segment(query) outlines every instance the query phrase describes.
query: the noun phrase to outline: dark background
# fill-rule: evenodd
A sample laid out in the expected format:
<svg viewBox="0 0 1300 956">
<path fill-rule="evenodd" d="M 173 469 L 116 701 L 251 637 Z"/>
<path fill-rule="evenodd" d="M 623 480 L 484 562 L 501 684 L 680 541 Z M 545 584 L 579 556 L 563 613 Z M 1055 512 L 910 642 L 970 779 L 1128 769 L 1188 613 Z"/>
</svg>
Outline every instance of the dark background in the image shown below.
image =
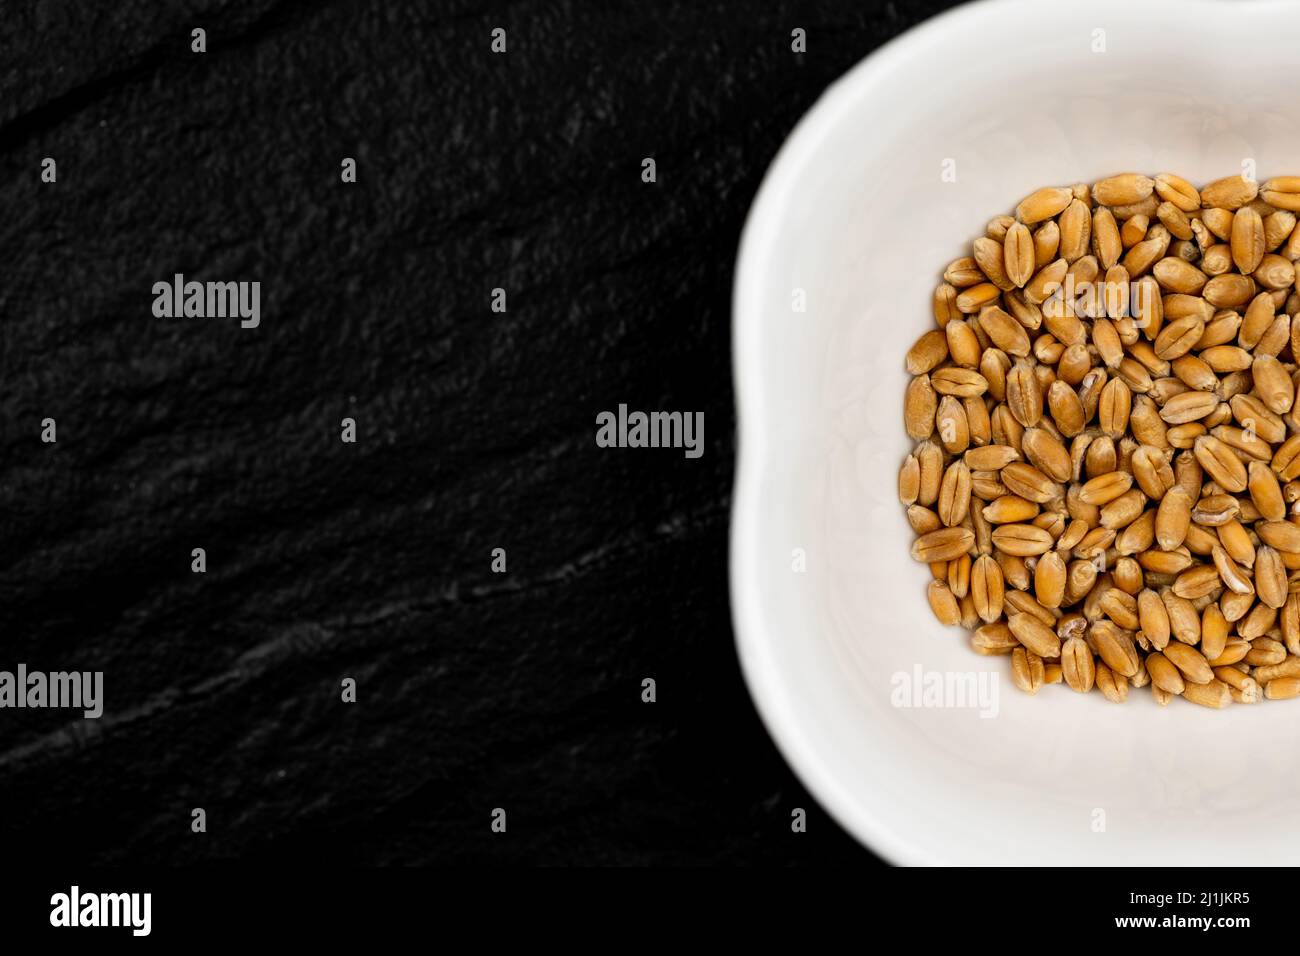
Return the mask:
<svg viewBox="0 0 1300 956">
<path fill-rule="evenodd" d="M 85 722 L 59 710 L 0 710 L 0 846 L 93 864 L 202 862 L 706 864 L 864 862 L 874 859 L 828 819 L 789 771 L 758 720 L 738 670 L 729 620 L 725 555 L 735 442 L 730 370 L 730 287 L 740 227 L 763 174 L 787 134 L 828 84 L 881 43 L 948 4 L 941 2 L 214 2 L 39 3 L 7 4 L 0 39 L 0 486 L 0 669 L 105 671 L 105 717 Z M 235 319 L 154 318 L 151 286 L 178 271 L 189 279 L 261 281 L 262 325 L 246 331 Z M 595 415 L 618 407 L 705 412 L 705 454 L 595 447 Z M 339 442 L 342 417 L 358 420 L 358 443 Z M 190 833 L 191 808 L 206 808 L 208 833 Z M 340 183 L 341 159 L 357 159 L 358 183 Z M 208 573 L 190 573 L 193 547 L 207 549 Z M 342 678 L 358 680 L 358 703 L 340 702 Z M 508 810 L 508 833 L 490 832 L 492 808 Z M 44 417 L 57 419 L 58 444 L 39 441 Z M 40 183 L 43 157 L 57 160 L 58 183 Z M 190 52 L 192 28 L 207 29 L 207 53 Z M 495 547 L 507 549 L 508 573 L 490 573 Z M 793 808 L 808 810 L 808 832 L 791 833 Z M 506 28 L 508 52 L 492 54 L 490 32 Z M 507 290 L 508 313 L 489 310 L 494 287 Z M 658 183 L 641 182 L 642 158 L 656 159 Z M 807 30 L 807 53 L 790 52 L 793 28 Z M 644 677 L 657 680 L 658 702 L 640 701 Z"/>
</svg>

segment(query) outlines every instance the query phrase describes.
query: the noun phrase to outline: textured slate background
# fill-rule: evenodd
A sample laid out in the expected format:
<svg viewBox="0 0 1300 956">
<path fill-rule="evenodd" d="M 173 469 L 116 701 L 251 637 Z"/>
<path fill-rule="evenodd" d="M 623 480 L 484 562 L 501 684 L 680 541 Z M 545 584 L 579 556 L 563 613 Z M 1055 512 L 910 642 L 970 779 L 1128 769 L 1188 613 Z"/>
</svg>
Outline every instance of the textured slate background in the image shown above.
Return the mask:
<svg viewBox="0 0 1300 956">
<path fill-rule="evenodd" d="M 826 85 L 876 46 L 947 4 L 940 2 L 261 2 L 9 4 L 0 38 L 0 490 L 0 668 L 105 670 L 107 714 L 97 723 L 56 711 L 0 711 L 0 844 L 88 862 L 570 863 L 669 864 L 860 862 L 873 859 L 815 807 L 762 730 L 737 670 L 727 604 L 726 544 L 734 454 L 728 300 L 739 229 L 762 174 L 789 131 Z M 706 454 L 597 449 L 593 418 L 623 401 L 633 408 L 704 411 Z M 190 278 L 262 281 L 263 322 L 153 318 L 151 284 L 180 271 Z M 339 183 L 342 157 L 358 158 L 359 183 Z M 342 677 L 358 679 L 359 703 L 339 703 Z M 358 419 L 359 443 L 338 441 L 344 415 Z M 207 548 L 209 573 L 189 572 L 191 548 Z M 508 574 L 489 573 L 492 548 L 508 549 Z M 495 806 L 509 811 L 508 835 L 488 831 Z M 57 419 L 58 444 L 39 442 L 40 419 Z M 209 833 L 188 832 L 194 806 L 207 809 Z M 44 156 L 58 160 L 58 184 L 39 183 Z M 809 810 L 808 833 L 790 833 L 790 810 Z M 193 27 L 208 30 L 208 53 L 189 52 Z M 640 680 L 657 679 L 659 702 L 640 702 Z M 490 31 L 507 29 L 508 53 L 490 53 Z M 808 53 L 790 52 L 792 28 L 808 30 Z M 640 182 L 644 156 L 657 159 L 658 184 Z M 508 314 L 488 310 L 496 286 L 508 292 Z"/>
</svg>

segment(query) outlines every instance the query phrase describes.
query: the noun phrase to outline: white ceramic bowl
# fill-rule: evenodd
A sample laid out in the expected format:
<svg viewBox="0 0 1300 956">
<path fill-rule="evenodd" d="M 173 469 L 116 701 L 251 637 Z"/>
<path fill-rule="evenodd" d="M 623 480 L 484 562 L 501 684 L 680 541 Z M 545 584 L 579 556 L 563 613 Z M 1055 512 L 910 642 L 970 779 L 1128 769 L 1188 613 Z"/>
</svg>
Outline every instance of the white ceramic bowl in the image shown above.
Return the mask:
<svg viewBox="0 0 1300 956">
<path fill-rule="evenodd" d="M 1011 687 L 1005 658 L 978 657 L 961 631 L 939 626 L 924 600 L 928 571 L 908 557 L 911 536 L 896 496 L 897 468 L 910 447 L 901 425 L 904 351 L 932 321 L 930 299 L 944 263 L 967 252 L 986 222 L 1039 186 L 1091 181 L 1120 171 L 1175 171 L 1198 184 L 1238 172 L 1252 160 L 1260 177 L 1300 173 L 1300 128 L 1290 80 L 1300 4 L 1275 0 L 1089 0 L 1085 2 L 986 0 L 936 17 L 875 52 L 830 88 L 795 130 L 766 176 L 742 238 L 734 298 L 734 359 L 741 438 L 730 553 L 733 614 L 743 671 L 766 726 L 806 786 L 844 827 L 888 860 L 908 864 L 1291 864 L 1300 850 L 1300 702 L 1266 702 L 1214 712 L 1177 700 L 1160 709 L 1145 690 L 1133 691 L 1124 707 L 1050 686 L 1033 699 Z M 920 671 L 922 685 L 934 675 L 998 674 L 996 704 L 985 708 L 898 706 Z M 945 159 L 955 162 L 956 182 L 942 181 Z"/>
</svg>

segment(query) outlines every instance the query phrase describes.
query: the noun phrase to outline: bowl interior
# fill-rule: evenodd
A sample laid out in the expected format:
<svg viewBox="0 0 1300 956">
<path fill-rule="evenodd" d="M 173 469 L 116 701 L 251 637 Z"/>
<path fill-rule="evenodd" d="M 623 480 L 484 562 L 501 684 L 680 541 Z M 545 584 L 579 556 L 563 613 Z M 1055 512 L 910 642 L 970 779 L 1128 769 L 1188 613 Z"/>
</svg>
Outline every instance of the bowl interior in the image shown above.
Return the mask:
<svg viewBox="0 0 1300 956">
<path fill-rule="evenodd" d="M 937 624 L 924 598 L 929 571 L 909 558 L 911 535 L 896 496 L 897 468 L 911 446 L 902 429 L 903 353 L 932 320 L 929 302 L 943 266 L 1030 191 L 1130 171 L 1175 171 L 1197 184 L 1245 170 L 1268 176 L 1300 173 L 1300 130 L 1281 82 L 1300 12 L 1282 2 L 1043 3 L 988 0 L 932 20 L 879 51 L 836 84 L 800 125 L 769 172 L 742 240 L 735 299 L 735 343 L 741 443 L 733 528 L 732 587 L 740 656 L 755 699 L 774 737 L 810 789 L 848 829 L 891 860 L 909 863 L 1289 863 L 1300 843 L 1300 770 L 1293 743 L 1300 728 L 1300 705 L 1272 702 L 1214 712 L 1177 700 L 1160 709 L 1146 690 L 1133 691 L 1125 707 L 1051 686 L 1032 699 L 1010 686 L 1006 659 L 976 656 L 964 632 Z"/>
</svg>

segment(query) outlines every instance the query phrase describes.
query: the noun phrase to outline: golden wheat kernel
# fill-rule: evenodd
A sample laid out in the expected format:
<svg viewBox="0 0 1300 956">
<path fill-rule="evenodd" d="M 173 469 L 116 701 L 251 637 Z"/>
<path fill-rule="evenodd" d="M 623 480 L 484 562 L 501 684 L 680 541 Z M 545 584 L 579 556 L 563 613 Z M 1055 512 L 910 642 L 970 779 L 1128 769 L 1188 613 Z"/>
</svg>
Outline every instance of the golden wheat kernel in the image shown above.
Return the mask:
<svg viewBox="0 0 1300 956">
<path fill-rule="evenodd" d="M 1006 215 L 1002 215 L 991 218 L 986 227 L 986 236 L 1000 242 L 1004 240 L 1007 232 L 1011 226 L 1015 224 L 1014 218 Z"/>
<path fill-rule="evenodd" d="M 1251 370 L 1255 391 L 1260 399 L 1269 410 L 1278 415 L 1284 415 L 1289 412 L 1294 402 L 1295 394 L 1295 385 L 1285 366 L 1271 355 L 1256 355 Z"/>
<path fill-rule="evenodd" d="M 973 257 L 968 256 L 956 259 L 949 263 L 943 272 L 943 281 L 959 289 L 969 288 L 986 281 L 986 278 Z"/>
<path fill-rule="evenodd" d="M 1206 683 L 1214 679 L 1213 671 L 1203 655 L 1191 645 L 1177 641 L 1169 644 L 1164 650 L 1164 655 L 1179 671 L 1186 681 L 1193 683 Z"/>
<path fill-rule="evenodd" d="M 1012 681 L 1018 689 L 1030 694 L 1036 694 L 1045 682 L 1045 666 L 1042 658 L 1023 647 L 1013 649 L 1011 656 L 1011 663 Z"/>
<path fill-rule="evenodd" d="M 950 560 L 968 552 L 974 543 L 974 533 L 965 527 L 945 527 L 918 537 L 912 547 L 912 554 L 915 559 L 924 563 Z"/>
<path fill-rule="evenodd" d="M 972 245 L 972 256 L 987 279 L 1004 292 L 1011 290 L 1015 286 L 1006 275 L 1003 259 L 1003 243 L 986 236 L 975 239 Z"/>
<path fill-rule="evenodd" d="M 1215 181 L 1202 188 L 1200 192 L 1202 208 L 1215 208 L 1230 211 L 1234 211 L 1248 205 L 1259 193 L 1259 184 L 1254 180 L 1238 175 L 1223 178 Z"/>
<path fill-rule="evenodd" d="M 1105 663 L 1098 661 L 1096 665 L 1096 686 L 1106 699 L 1114 703 L 1123 703 L 1127 698 L 1128 683 L 1121 677 L 1117 677 L 1114 673 Z"/>
<path fill-rule="evenodd" d="M 906 510 L 906 517 L 910 527 L 918 535 L 923 535 L 943 527 L 941 522 L 933 510 L 922 505 L 917 504 L 909 506 Z"/>
<path fill-rule="evenodd" d="M 1185 687 L 1183 697 L 1188 700 L 1199 705 L 1216 709 L 1220 709 L 1232 703 L 1228 685 L 1216 679 L 1212 678 L 1204 683 L 1198 683 L 1188 682 Z"/>
<path fill-rule="evenodd" d="M 1060 657 L 1061 641 L 1054 631 L 1031 613 L 1011 613 L 1009 625 L 1014 636 L 1029 650 L 1043 658 L 1056 659 Z M 1016 592 L 1008 598 L 1023 598 L 1023 592 Z"/>
<path fill-rule="evenodd" d="M 924 440 L 933 433 L 938 403 L 938 398 L 928 376 L 920 375 L 912 379 L 905 394 L 904 405 L 904 417 L 907 434 L 914 440 Z"/>
<path fill-rule="evenodd" d="M 1245 306 L 1258 292 L 1258 286 L 1252 277 L 1230 273 L 1210 278 L 1201 289 L 1201 295 L 1210 306 L 1217 309 L 1229 309 Z"/>
<path fill-rule="evenodd" d="M 951 284 L 945 282 L 936 287 L 933 297 L 932 309 L 936 324 L 943 328 L 952 320 L 960 318 L 961 313 L 956 305 L 957 289 Z"/>
<path fill-rule="evenodd" d="M 988 382 L 982 375 L 969 369 L 961 368 L 941 368 L 930 374 L 930 384 L 934 391 L 940 394 L 948 394 L 960 397 L 971 397 L 984 394 L 988 388 Z"/>
<path fill-rule="evenodd" d="M 1154 190 L 1161 199 L 1170 202 L 1183 212 L 1192 212 L 1199 209 L 1201 205 L 1201 198 L 1199 192 L 1189 181 L 1171 173 L 1159 173 L 1154 178 Z"/>
<path fill-rule="evenodd" d="M 1026 329 L 1008 313 L 997 305 L 988 305 L 980 311 L 977 322 L 995 346 L 1007 354 L 1019 357 L 1026 357 L 1030 350 L 1030 341 Z"/>
<path fill-rule="evenodd" d="M 1234 263 L 1239 271 L 1244 274 L 1252 273 L 1258 268 L 1266 250 L 1263 218 L 1253 208 L 1245 207 L 1235 211 L 1230 236 L 1230 247 Z"/>
<path fill-rule="evenodd" d="M 1185 681 L 1180 670 L 1163 654 L 1158 651 L 1146 656 L 1145 663 L 1149 675 L 1154 685 L 1172 694 L 1181 694 L 1185 686 Z"/>
<path fill-rule="evenodd" d="M 1109 206 L 1126 205 L 1136 203 L 1152 195 L 1155 185 L 1154 180 L 1140 173 L 1124 173 L 1105 178 L 1095 183 L 1092 188 L 1092 195 L 1095 202 Z"/>
<path fill-rule="evenodd" d="M 1287 210 L 1280 209 L 1269 215 L 1264 217 L 1266 249 L 1271 252 L 1276 250 L 1287 240 L 1294 230 L 1297 221 L 1295 213 Z"/>
<path fill-rule="evenodd" d="M 1292 699 L 1300 695 L 1300 677 L 1280 677 L 1270 681 L 1265 685 L 1264 692 L 1266 697 L 1271 700 L 1284 699 Z"/>
<path fill-rule="evenodd" d="M 1270 179 L 1261 186 L 1260 196 L 1270 207 L 1293 212 L 1300 211 L 1300 177 L 1290 176 Z"/>
<path fill-rule="evenodd" d="M 945 345 L 948 346 L 948 355 L 953 359 L 953 364 L 963 368 L 976 368 L 980 364 L 983 348 L 975 331 L 975 326 L 965 319 L 959 319 L 944 326 Z"/>
<path fill-rule="evenodd" d="M 1267 253 L 1261 257 L 1260 265 L 1252 272 L 1252 277 L 1258 285 L 1274 294 L 1286 294 L 1297 281 L 1297 273 L 1294 263 L 1282 256 L 1272 253 Z"/>
<path fill-rule="evenodd" d="M 1067 188 L 1048 187 L 1040 189 L 1026 197 L 1016 208 L 1017 218 L 1023 223 L 1031 225 L 1052 218 L 1064 210 L 1074 198 L 1072 191 Z"/>
<path fill-rule="evenodd" d="M 972 636 L 971 644 L 976 653 L 987 656 L 1002 655 L 1009 655 L 1014 648 L 1020 645 L 1004 621 L 996 621 L 977 628 Z"/>
<path fill-rule="evenodd" d="M 1057 254 L 1059 250 L 1060 232 L 1057 223 L 1052 219 L 1040 225 L 1033 233 L 1035 268 L 1040 269 L 1057 258 Z"/>
<path fill-rule="evenodd" d="M 1087 693 L 1094 685 L 1096 673 L 1093 652 L 1082 637 L 1071 637 L 1063 643 L 1061 653 L 1061 668 L 1064 682 L 1073 690 L 1080 693 Z"/>
<path fill-rule="evenodd" d="M 1271 608 L 1260 602 L 1255 602 L 1246 614 L 1237 623 L 1237 632 L 1240 637 L 1252 642 L 1266 634 L 1275 625 L 1278 613 L 1276 609 Z M 1269 663 L 1268 660 L 1260 663 Z"/>
<path fill-rule="evenodd" d="M 957 599 L 945 583 L 936 580 L 930 582 L 927 592 L 927 597 L 932 610 L 936 618 L 944 625 L 951 626 L 958 624 L 961 617 Z"/>
<path fill-rule="evenodd" d="M 1226 243 L 1230 241 L 1233 212 L 1227 209 L 1210 207 L 1202 210 L 1201 220 L 1205 227 L 1212 236 Z"/>
<path fill-rule="evenodd" d="M 1151 222 L 1147 215 L 1137 214 L 1126 220 L 1121 227 L 1121 243 L 1124 248 L 1128 249 L 1147 238 L 1147 232 Z"/>
<path fill-rule="evenodd" d="M 1156 215 L 1160 222 L 1180 241 L 1191 241 L 1194 235 L 1191 222 L 1186 213 L 1171 202 L 1163 201 L 1157 206 Z M 1193 243 L 1191 248 L 1195 248 Z"/>
<path fill-rule="evenodd" d="M 1279 664 L 1286 660 L 1287 654 L 1285 646 L 1280 642 L 1266 636 L 1259 636 L 1251 639 L 1251 648 L 1244 659 L 1245 663 L 1252 666 L 1270 666 Z"/>
</svg>

